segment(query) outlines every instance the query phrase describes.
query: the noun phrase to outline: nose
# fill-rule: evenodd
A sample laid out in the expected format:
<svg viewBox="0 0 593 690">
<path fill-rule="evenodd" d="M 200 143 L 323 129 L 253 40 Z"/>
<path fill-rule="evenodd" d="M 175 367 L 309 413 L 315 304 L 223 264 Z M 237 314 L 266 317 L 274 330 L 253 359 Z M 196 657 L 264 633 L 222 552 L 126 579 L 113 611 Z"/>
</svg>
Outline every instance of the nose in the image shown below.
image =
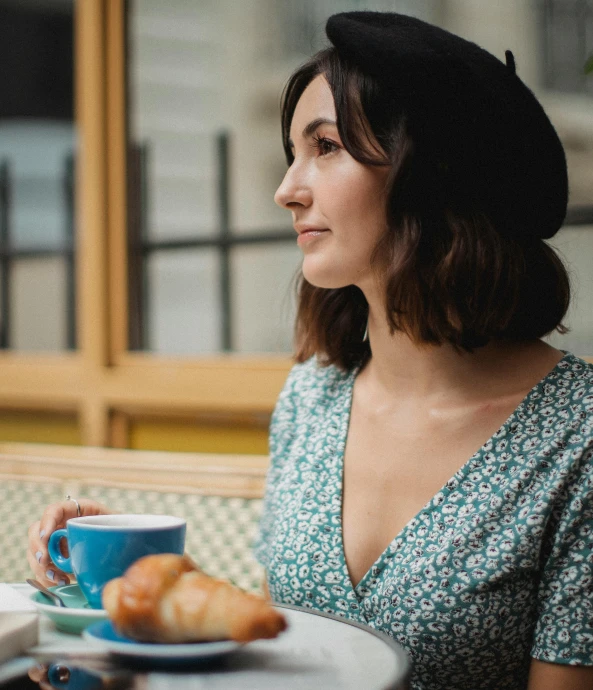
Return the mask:
<svg viewBox="0 0 593 690">
<path fill-rule="evenodd" d="M 288 210 L 292 210 L 296 207 L 301 206 L 306 207 L 310 205 L 312 199 L 311 190 L 298 166 L 293 162 L 284 177 L 274 196 L 274 200 L 277 205 Z"/>
</svg>

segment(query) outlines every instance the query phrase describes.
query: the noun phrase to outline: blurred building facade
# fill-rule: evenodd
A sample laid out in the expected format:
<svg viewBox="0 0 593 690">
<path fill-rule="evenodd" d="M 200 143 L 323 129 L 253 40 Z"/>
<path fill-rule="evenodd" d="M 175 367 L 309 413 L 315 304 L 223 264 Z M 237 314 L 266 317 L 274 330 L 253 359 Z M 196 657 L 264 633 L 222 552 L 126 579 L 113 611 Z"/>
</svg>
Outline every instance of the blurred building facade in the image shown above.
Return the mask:
<svg viewBox="0 0 593 690">
<path fill-rule="evenodd" d="M 352 0 L 184 2 L 180 0 L 165 5 L 143 0 L 131 4 L 130 42 L 131 130 L 138 142 L 145 142 L 149 150 L 152 194 L 148 223 L 150 236 L 172 239 L 190 235 L 211 236 L 217 226 L 215 133 L 226 130 L 231 138 L 231 227 L 236 235 L 271 232 L 288 228 L 288 242 L 237 247 L 232 256 L 232 302 L 234 308 L 231 349 L 246 352 L 290 350 L 293 301 L 289 285 L 301 257 L 294 245 L 285 213 L 270 202 L 285 168 L 279 144 L 278 101 L 286 76 L 306 57 L 326 44 L 323 29 L 326 17 L 336 11 L 363 8 L 406 12 L 435 23 L 478 43 L 502 58 L 507 47 L 513 49 L 521 78 L 542 98 L 564 141 L 570 165 L 572 206 L 593 205 L 593 89 L 583 73 L 584 58 L 593 38 L 580 36 L 583 27 L 593 26 L 593 4 L 580 2 L 546 2 L 507 0 L 495 4 L 484 0 L 383 0 L 364 3 Z M 155 252 L 149 269 L 155 286 L 154 301 L 147 305 L 149 327 L 143 346 L 156 351 L 199 352 L 220 348 L 220 304 L 216 290 L 217 254 L 202 252 L 202 263 L 185 253 L 174 257 Z M 582 351 L 592 333 L 593 321 L 580 334 L 580 311 L 566 346 Z M 183 294 L 183 284 L 201 297 L 181 303 L 175 295 Z M 571 255 L 572 242 L 561 242 L 561 247 Z M 198 285 L 197 265 L 205 277 Z M 182 333 L 180 323 L 194 325 Z"/>
<path fill-rule="evenodd" d="M 55 36 L 31 71 L 29 97 L 0 115 L 0 165 L 2 256 L 0 268 L 1 348 L 14 376 L 0 392 L 0 438 L 61 438 L 71 442 L 203 450 L 263 450 L 271 405 L 289 366 L 294 312 L 293 280 L 301 261 L 288 216 L 271 201 L 285 170 L 279 129 L 279 97 L 290 71 L 323 45 L 325 19 L 334 12 L 355 9 L 389 10 L 412 14 L 471 39 L 502 58 L 506 49 L 513 50 L 519 75 L 542 100 L 564 143 L 569 163 L 571 204 L 567 225 L 552 242 L 563 253 L 573 276 L 575 299 L 569 317 L 570 334 L 549 340 L 582 356 L 593 355 L 593 278 L 588 270 L 593 252 L 593 81 L 582 73 L 587 55 L 593 51 L 593 0 L 318 0 L 115 0 L 0 0 L 0 15 L 12 32 L 5 45 L 23 45 L 23 31 L 35 47 Z M 64 365 L 61 377 L 83 382 L 78 393 L 53 396 L 48 353 Z M 78 76 L 71 80 L 79 107 L 69 112 L 46 96 L 68 88 L 65 70 Z M 43 391 L 19 390 L 20 370 L 38 362 Z M 0 61 L 5 91 L 15 91 L 7 60 Z M 88 155 L 99 138 L 104 170 Z M 102 264 L 87 247 L 91 235 L 102 258 Z M 66 23 L 78 41 L 63 36 Z M 96 78 L 88 62 L 105 71 Z M 96 110 L 104 124 L 90 124 Z M 96 188 L 104 184 L 102 202 Z"/>
</svg>

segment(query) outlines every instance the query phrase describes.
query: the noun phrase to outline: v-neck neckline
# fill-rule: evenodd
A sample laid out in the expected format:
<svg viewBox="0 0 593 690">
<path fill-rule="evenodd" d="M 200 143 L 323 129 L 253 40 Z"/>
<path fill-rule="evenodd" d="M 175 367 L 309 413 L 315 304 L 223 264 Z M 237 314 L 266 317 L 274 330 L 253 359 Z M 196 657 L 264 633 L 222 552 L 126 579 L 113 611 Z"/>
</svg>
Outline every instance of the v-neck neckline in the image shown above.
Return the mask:
<svg viewBox="0 0 593 690">
<path fill-rule="evenodd" d="M 412 526 L 431 506 L 436 496 L 446 491 L 447 487 L 454 481 L 458 484 L 472 467 L 472 462 L 486 451 L 486 447 L 497 437 L 510 427 L 523 409 L 528 406 L 532 399 L 546 383 L 550 377 L 555 376 L 562 364 L 570 360 L 572 356 L 570 352 L 560 350 L 564 355 L 549 372 L 532 387 L 518 405 L 503 423 L 484 443 L 477 451 L 466 460 L 463 464 L 421 508 L 418 512 L 411 517 L 391 540 L 355 586 L 352 582 L 346 559 L 343 536 L 344 461 L 352 410 L 354 384 L 360 371 L 360 367 L 353 368 L 347 379 L 347 412 L 344 416 L 340 430 L 338 446 L 340 450 L 337 459 L 337 505 L 338 517 L 337 524 L 339 553 L 345 575 L 349 585 L 359 601 L 363 598 L 361 591 L 380 565 L 391 551 L 394 543 L 402 539 Z"/>
</svg>

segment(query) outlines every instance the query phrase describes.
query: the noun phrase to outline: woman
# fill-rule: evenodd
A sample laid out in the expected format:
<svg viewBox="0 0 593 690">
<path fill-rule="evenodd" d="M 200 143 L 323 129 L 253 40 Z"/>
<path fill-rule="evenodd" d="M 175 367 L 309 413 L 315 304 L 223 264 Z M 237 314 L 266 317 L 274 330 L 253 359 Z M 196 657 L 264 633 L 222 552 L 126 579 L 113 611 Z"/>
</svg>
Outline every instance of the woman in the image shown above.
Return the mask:
<svg viewBox="0 0 593 690">
<path fill-rule="evenodd" d="M 297 327 L 297 361 L 278 403 L 271 428 L 271 465 L 261 535 L 255 550 L 267 573 L 272 598 L 344 615 L 393 635 L 412 655 L 414 688 L 592 688 L 593 636 L 591 551 L 593 480 L 593 368 L 543 343 L 539 338 L 560 326 L 569 300 L 568 278 L 557 256 L 541 241 L 559 230 L 567 207 L 566 168 L 562 147 L 540 105 L 516 75 L 510 52 L 505 65 L 472 44 L 412 18 L 374 13 L 353 13 L 330 18 L 326 31 L 333 45 L 298 70 L 288 83 L 283 104 L 283 137 L 289 168 L 275 201 L 291 211 L 304 255 Z"/>
<path fill-rule="evenodd" d="M 592 540 L 593 529 L 593 368 L 574 356 L 552 348 L 539 338 L 561 326 L 569 301 L 568 277 L 560 261 L 543 241 L 561 228 L 567 204 L 566 166 L 562 147 L 541 106 L 517 77 L 510 52 L 505 65 L 476 46 L 418 20 L 394 14 L 360 12 L 333 16 L 326 27 L 332 46 L 312 58 L 289 80 L 283 103 L 283 137 L 289 168 L 275 198 L 291 214 L 304 255 L 297 322 L 297 360 L 274 411 L 270 435 L 271 462 L 257 555 L 266 570 L 269 592 L 275 600 L 332 612 L 385 631 L 406 648 L 413 663 L 412 688 L 581 689 L 593 687 Z M 72 502 L 50 506 L 30 531 L 30 563 L 38 576 L 63 577 L 47 562 L 47 535 L 75 513 Z M 106 510 L 88 501 L 80 501 L 84 513 Z"/>
</svg>

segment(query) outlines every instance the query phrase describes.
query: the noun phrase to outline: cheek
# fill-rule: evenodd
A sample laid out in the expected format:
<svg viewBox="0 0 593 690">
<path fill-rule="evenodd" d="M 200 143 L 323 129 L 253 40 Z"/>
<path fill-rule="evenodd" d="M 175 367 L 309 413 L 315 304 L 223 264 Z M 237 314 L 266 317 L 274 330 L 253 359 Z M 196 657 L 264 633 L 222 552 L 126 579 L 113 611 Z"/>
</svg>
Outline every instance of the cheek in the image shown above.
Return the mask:
<svg viewBox="0 0 593 690">
<path fill-rule="evenodd" d="M 370 168 L 358 163 L 350 157 L 332 168 L 331 173 L 318 176 L 315 197 L 328 226 L 336 232 L 336 241 L 347 240 L 350 250 L 359 245 L 370 253 L 387 226 L 386 215 L 386 183 L 388 170 L 384 168 Z"/>
<path fill-rule="evenodd" d="M 346 219 L 363 218 L 367 219 L 371 216 L 380 216 L 384 208 L 384 197 L 374 180 L 359 174 L 338 174 L 326 181 L 319 197 L 322 202 L 335 217 L 341 217 Z"/>
<path fill-rule="evenodd" d="M 338 202 L 338 195 L 333 196 L 334 217 L 339 220 L 339 226 L 347 230 L 351 241 L 359 240 L 363 244 L 376 241 L 386 228 L 387 224 L 385 209 L 385 198 L 377 191 L 376 186 L 360 184 L 360 182 L 354 182 L 345 196 L 344 194 Z"/>
<path fill-rule="evenodd" d="M 382 234 L 387 227 L 386 202 L 387 196 L 383 177 L 378 181 L 374 175 L 371 180 L 367 179 L 365 185 L 360 184 L 360 193 L 357 193 L 357 201 L 360 214 L 365 217 L 368 224 L 368 231 L 374 235 Z"/>
</svg>

